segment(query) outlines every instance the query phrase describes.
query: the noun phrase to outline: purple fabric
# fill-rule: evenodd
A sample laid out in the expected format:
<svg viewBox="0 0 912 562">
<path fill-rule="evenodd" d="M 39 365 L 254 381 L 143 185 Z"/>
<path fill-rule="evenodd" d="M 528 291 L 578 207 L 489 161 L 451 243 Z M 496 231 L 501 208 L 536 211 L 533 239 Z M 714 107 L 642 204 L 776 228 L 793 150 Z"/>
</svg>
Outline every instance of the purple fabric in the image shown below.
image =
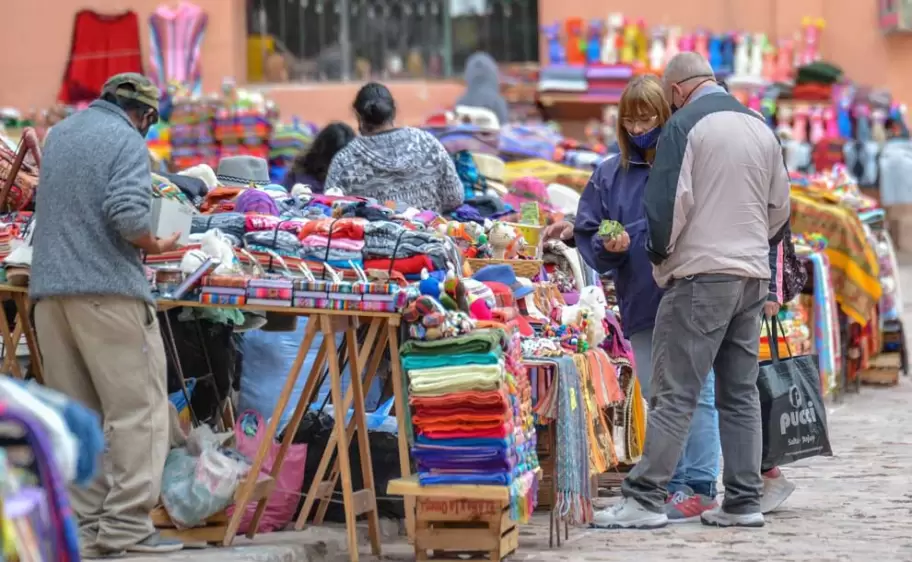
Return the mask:
<svg viewBox="0 0 912 562">
<path fill-rule="evenodd" d="M 235 205 L 235 211 L 239 213 L 254 213 L 266 215 L 277 216 L 280 214 L 276 204 L 272 197 L 265 192 L 255 189 L 246 189 L 237 197 Z"/>
<path fill-rule="evenodd" d="M 612 66 L 588 66 L 585 73 L 588 80 L 594 79 L 598 80 L 603 79 L 629 80 L 633 75 L 633 70 L 631 66 L 625 65 L 616 65 Z"/>
<path fill-rule="evenodd" d="M 0 421 L 7 421 L 19 424 L 24 428 L 38 468 L 39 476 L 48 499 L 48 511 L 53 535 L 51 541 L 54 555 L 52 559 L 56 562 L 76 562 L 80 561 L 77 525 L 69 503 L 65 482 L 52 458 L 53 449 L 49 439 L 39 422 L 28 415 L 11 408 L 0 398 Z"/>
<path fill-rule="evenodd" d="M 455 459 L 441 459 L 432 461 L 417 460 L 418 472 L 428 472 L 444 470 L 468 471 L 473 473 L 512 470 L 514 464 L 506 460 L 496 461 L 474 462 L 461 462 Z"/>
<path fill-rule="evenodd" d="M 296 173 L 290 169 L 286 174 L 283 180 L 283 185 L 290 193 L 295 184 L 299 183 L 309 186 L 312 193 L 324 193 L 324 183 L 313 176 L 304 172 Z"/>
<path fill-rule="evenodd" d="M 450 485 L 457 484 L 492 485 L 509 485 L 512 481 L 512 474 L 508 472 L 500 473 L 462 474 L 439 474 L 419 473 L 419 481 L 420 485 Z"/>
</svg>

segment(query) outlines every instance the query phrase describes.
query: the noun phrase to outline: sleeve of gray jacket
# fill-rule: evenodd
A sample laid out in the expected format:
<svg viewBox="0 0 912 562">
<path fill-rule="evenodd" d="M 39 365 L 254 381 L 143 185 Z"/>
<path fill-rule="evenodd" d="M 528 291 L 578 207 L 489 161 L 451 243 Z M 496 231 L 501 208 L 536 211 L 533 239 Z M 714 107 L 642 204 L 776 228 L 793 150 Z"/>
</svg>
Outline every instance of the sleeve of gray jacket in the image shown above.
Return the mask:
<svg viewBox="0 0 912 562">
<path fill-rule="evenodd" d="M 772 147 L 771 164 L 771 181 L 768 204 L 768 237 L 772 245 L 778 244 L 782 237 L 784 229 L 790 218 L 790 180 L 782 151 L 778 142 Z"/>
<path fill-rule="evenodd" d="M 645 190 L 644 201 L 647 218 L 648 237 L 646 247 L 650 260 L 654 264 L 659 264 L 665 261 L 673 250 L 676 242 L 685 225 L 693 204 L 692 181 L 692 168 L 693 158 L 686 132 L 674 124 L 668 123 L 659 137 L 654 163 Z"/>
<path fill-rule="evenodd" d="M 127 240 L 132 241 L 151 231 L 151 207 L 152 191 L 149 153 L 144 141 L 137 135 L 130 136 L 136 136 L 135 143 L 133 138 L 122 144 L 120 153 L 114 161 L 112 173 L 108 183 L 102 209 L 107 220 L 121 236 Z"/>
</svg>

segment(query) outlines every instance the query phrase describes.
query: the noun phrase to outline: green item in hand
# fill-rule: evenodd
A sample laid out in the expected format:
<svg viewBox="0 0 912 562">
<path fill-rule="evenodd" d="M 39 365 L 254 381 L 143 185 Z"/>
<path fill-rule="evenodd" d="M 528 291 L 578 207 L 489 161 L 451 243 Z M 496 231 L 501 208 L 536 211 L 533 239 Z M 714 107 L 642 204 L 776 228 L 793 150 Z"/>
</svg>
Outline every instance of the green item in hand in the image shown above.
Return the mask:
<svg viewBox="0 0 912 562">
<path fill-rule="evenodd" d="M 611 239 L 615 238 L 625 231 L 622 224 L 616 221 L 610 220 L 603 220 L 600 224 L 598 233 L 602 238 Z"/>
</svg>

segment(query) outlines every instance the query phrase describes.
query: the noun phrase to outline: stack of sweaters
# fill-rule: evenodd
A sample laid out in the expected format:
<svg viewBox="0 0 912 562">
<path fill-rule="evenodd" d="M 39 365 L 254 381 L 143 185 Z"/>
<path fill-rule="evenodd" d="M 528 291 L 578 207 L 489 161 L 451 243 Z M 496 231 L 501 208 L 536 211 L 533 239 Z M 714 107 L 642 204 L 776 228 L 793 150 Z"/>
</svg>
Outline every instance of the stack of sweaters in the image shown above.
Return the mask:
<svg viewBox="0 0 912 562">
<path fill-rule="evenodd" d="M 457 485 L 461 484 L 507 486 L 511 492 L 511 510 L 515 519 L 526 520 L 536 504 L 538 462 L 531 404 L 531 391 L 527 375 L 515 354 L 519 343 L 499 329 L 486 329 L 451 338 L 431 341 L 409 340 L 401 348 L 403 366 L 408 373 L 414 435 L 413 455 L 421 485 Z"/>
</svg>

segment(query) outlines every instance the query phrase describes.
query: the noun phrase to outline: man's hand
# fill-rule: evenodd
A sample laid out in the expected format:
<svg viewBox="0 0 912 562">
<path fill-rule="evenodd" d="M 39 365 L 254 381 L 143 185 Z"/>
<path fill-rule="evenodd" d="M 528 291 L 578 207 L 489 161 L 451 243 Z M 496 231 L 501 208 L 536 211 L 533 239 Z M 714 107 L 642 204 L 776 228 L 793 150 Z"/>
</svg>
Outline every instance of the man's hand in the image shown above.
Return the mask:
<svg viewBox="0 0 912 562">
<path fill-rule="evenodd" d="M 164 239 L 156 238 L 150 234 L 141 235 L 138 239 L 132 241 L 133 244 L 138 247 L 149 255 L 155 255 L 171 251 L 179 247 L 178 241 L 182 233 L 177 232 Z"/>
<path fill-rule="evenodd" d="M 773 319 L 777 314 L 780 309 L 780 305 L 777 301 L 768 300 L 763 306 L 763 312 L 766 318 Z"/>
<path fill-rule="evenodd" d="M 627 251 L 630 245 L 630 239 L 628 234 L 626 231 L 614 237 L 603 240 L 603 245 L 606 251 L 614 253 L 621 253 Z"/>
<path fill-rule="evenodd" d="M 546 228 L 543 235 L 545 240 L 555 239 L 564 240 L 570 240 L 573 236 L 574 225 L 567 221 L 560 221 L 551 225 Z"/>
</svg>

